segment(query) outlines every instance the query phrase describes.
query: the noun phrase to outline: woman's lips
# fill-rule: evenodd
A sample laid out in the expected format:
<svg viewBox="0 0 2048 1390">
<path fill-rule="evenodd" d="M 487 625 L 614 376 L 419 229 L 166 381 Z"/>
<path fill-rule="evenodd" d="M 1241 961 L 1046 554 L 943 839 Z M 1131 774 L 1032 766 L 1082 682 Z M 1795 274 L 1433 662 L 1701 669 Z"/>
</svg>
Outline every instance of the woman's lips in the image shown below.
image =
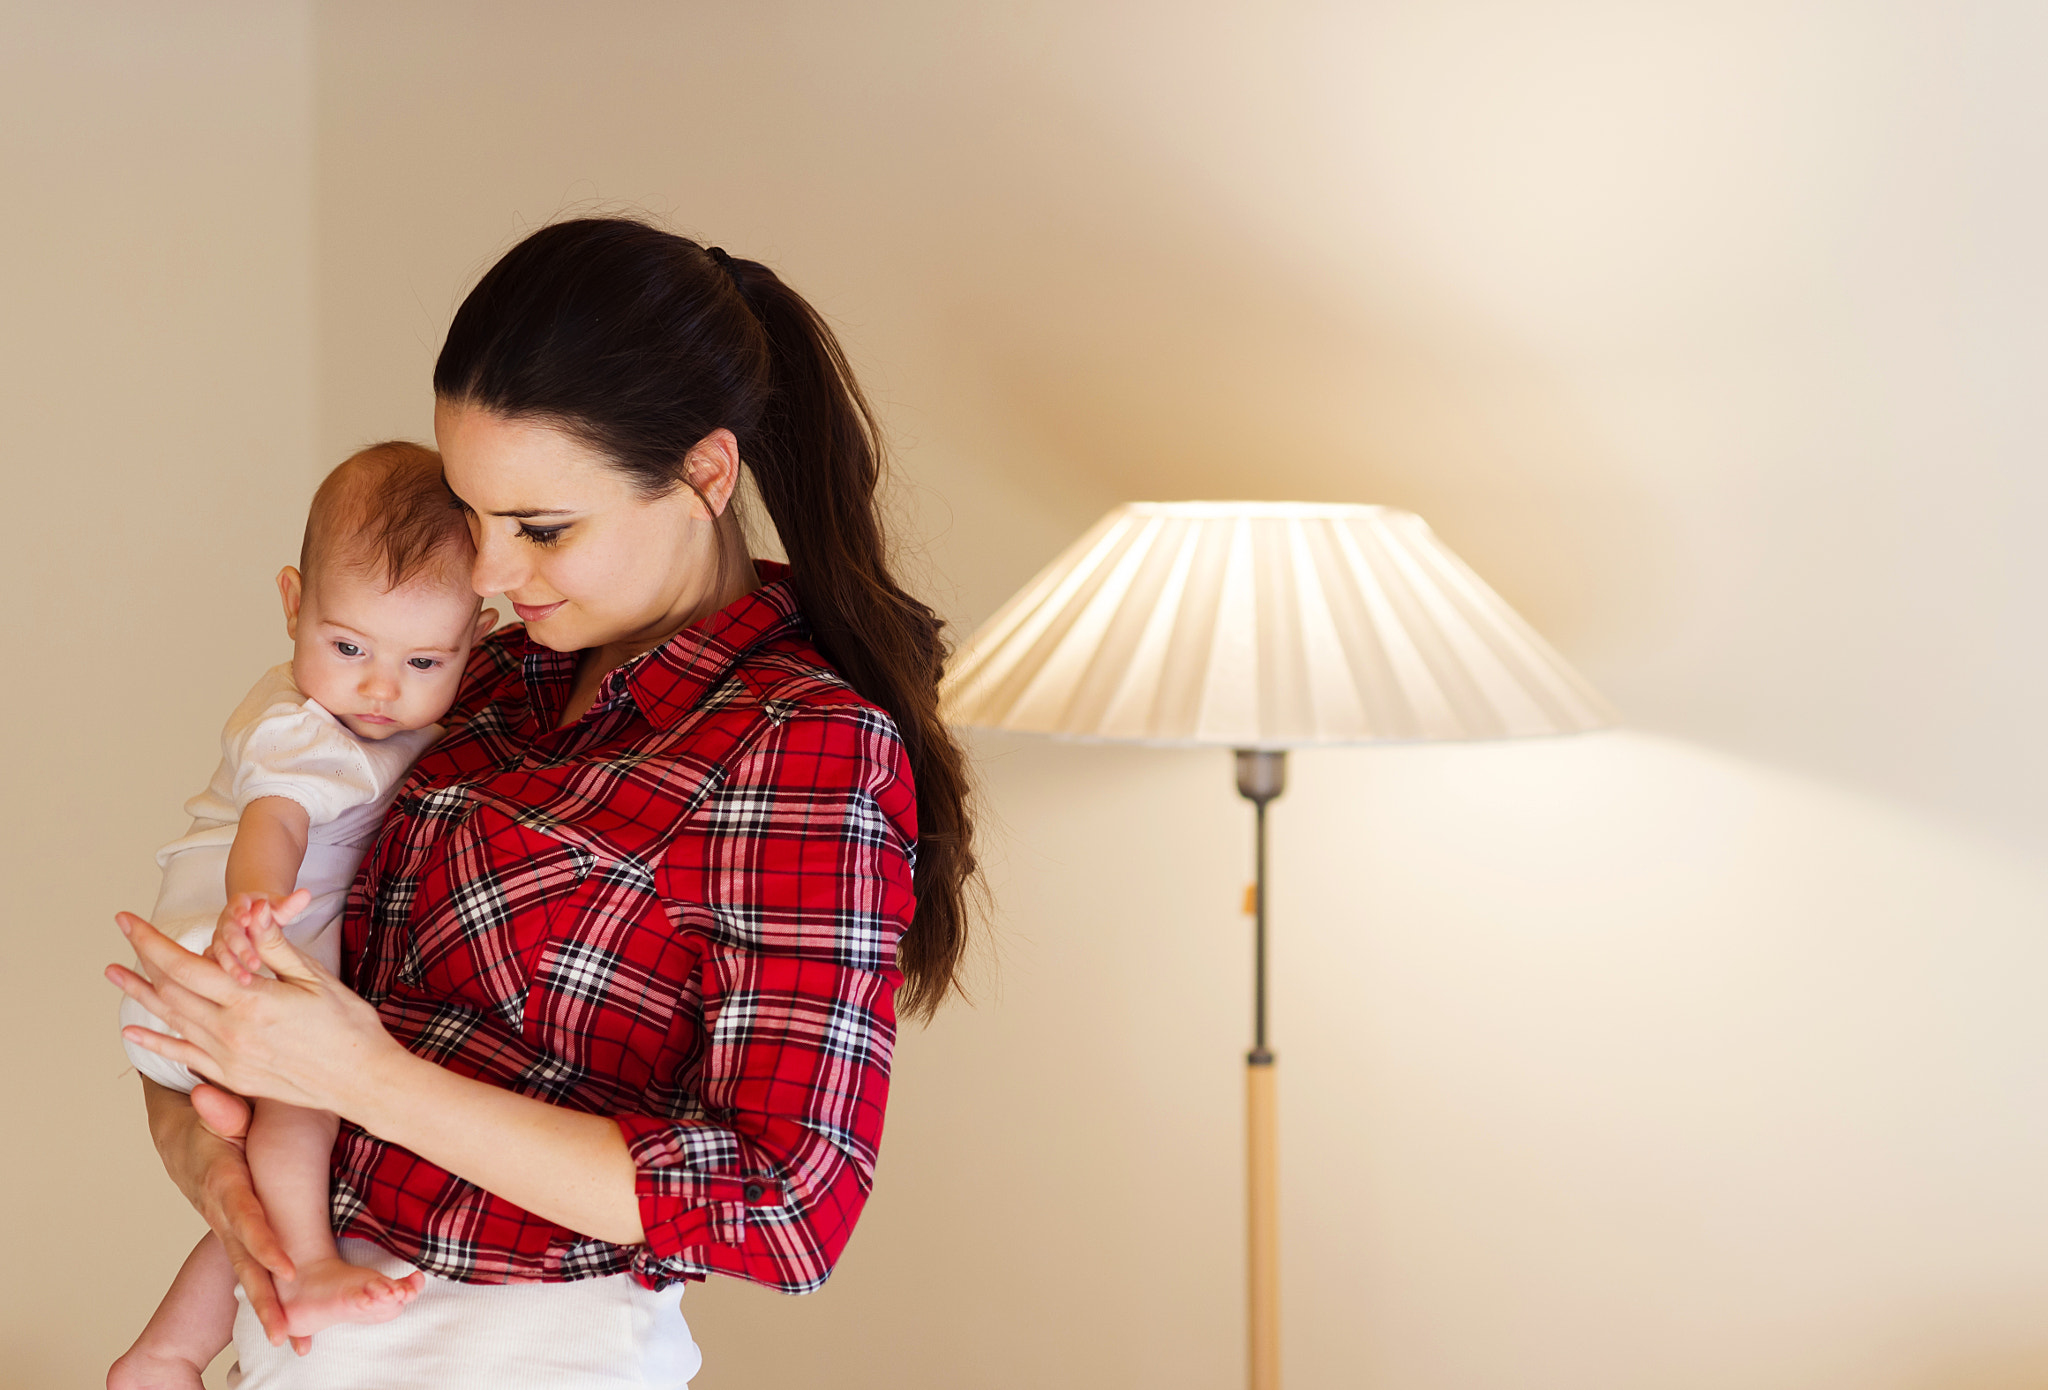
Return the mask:
<svg viewBox="0 0 2048 1390">
<path fill-rule="evenodd" d="M 528 624 L 540 621 L 550 615 L 563 605 L 566 600 L 540 606 L 529 606 L 513 601 L 512 606 L 518 617 Z"/>
</svg>

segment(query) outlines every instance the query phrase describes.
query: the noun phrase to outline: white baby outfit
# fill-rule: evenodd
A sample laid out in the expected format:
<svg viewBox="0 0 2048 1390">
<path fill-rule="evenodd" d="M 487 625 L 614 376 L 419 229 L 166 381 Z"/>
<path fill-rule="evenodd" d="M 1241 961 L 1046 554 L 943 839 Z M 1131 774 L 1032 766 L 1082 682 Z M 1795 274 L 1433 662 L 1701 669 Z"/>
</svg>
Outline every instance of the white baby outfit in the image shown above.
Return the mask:
<svg viewBox="0 0 2048 1390">
<path fill-rule="evenodd" d="M 183 807 L 194 819 L 187 833 L 163 847 L 156 856 L 164 875 L 151 924 L 195 953 L 207 948 L 226 902 L 225 870 L 242 812 L 255 799 L 276 796 L 296 801 L 309 815 L 308 844 L 296 886 L 312 893 L 312 903 L 284 931 L 296 947 L 330 971 L 339 971 L 340 916 L 355 872 L 408 768 L 442 732 L 438 724 L 376 741 L 360 739 L 295 685 L 288 663 L 267 671 L 235 710 L 221 733 L 222 758 L 207 788 Z M 187 1068 L 131 1043 L 126 1053 L 144 1075 L 170 1088 L 189 1092 L 197 1080 Z M 132 1001 L 123 999 L 120 1022 L 168 1032 L 164 1024 Z"/>
</svg>

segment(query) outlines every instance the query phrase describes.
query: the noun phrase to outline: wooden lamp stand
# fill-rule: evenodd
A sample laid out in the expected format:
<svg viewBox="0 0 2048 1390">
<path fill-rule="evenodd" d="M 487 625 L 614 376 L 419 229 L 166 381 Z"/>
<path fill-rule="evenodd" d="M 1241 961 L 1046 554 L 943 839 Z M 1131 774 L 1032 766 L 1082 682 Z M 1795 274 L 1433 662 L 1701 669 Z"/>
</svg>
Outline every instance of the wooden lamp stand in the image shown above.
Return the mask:
<svg viewBox="0 0 2048 1390">
<path fill-rule="evenodd" d="M 1238 792 L 1254 803 L 1256 815 L 1255 881 L 1252 900 L 1255 919 L 1254 1042 L 1248 1055 L 1246 1100 L 1248 1253 L 1248 1383 L 1251 1390 L 1279 1390 L 1279 1302 L 1276 1056 L 1267 1046 L 1268 988 L 1267 957 L 1267 805 L 1285 789 L 1285 752 L 1270 750 L 1240 750 L 1236 752 Z"/>
</svg>

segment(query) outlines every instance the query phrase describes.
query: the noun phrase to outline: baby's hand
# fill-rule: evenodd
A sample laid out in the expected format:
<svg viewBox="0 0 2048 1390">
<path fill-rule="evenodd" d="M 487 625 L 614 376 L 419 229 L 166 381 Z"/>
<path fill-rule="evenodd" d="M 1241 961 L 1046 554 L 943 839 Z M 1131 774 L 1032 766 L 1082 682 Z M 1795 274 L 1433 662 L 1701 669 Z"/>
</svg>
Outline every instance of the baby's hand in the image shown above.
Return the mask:
<svg viewBox="0 0 2048 1390">
<path fill-rule="evenodd" d="M 303 888 L 281 898 L 263 894 L 241 893 L 231 898 L 219 917 L 208 954 L 241 984 L 251 984 L 263 967 L 256 943 L 280 935 L 282 925 L 295 919 L 310 904 L 311 894 Z"/>
<path fill-rule="evenodd" d="M 207 953 L 218 965 L 241 983 L 250 984 L 260 963 L 256 955 L 252 937 L 259 906 L 266 915 L 269 909 L 268 899 L 251 894 L 237 894 L 229 901 L 217 920 L 212 942 Z"/>
</svg>

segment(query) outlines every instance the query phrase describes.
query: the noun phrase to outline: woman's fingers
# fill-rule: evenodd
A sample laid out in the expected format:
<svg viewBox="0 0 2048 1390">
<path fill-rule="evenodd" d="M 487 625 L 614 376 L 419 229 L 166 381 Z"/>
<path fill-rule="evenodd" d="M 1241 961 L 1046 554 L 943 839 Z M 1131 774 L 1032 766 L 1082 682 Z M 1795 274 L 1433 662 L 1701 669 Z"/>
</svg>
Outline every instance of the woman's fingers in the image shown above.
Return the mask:
<svg viewBox="0 0 2048 1390">
<path fill-rule="evenodd" d="M 184 1039 L 152 1031 L 133 1024 L 122 1030 L 122 1037 L 126 1040 L 182 1065 L 192 1072 L 218 1082 L 222 1080 L 221 1069 L 205 1051 Z"/>
<path fill-rule="evenodd" d="M 218 1233 L 251 1308 L 272 1345 L 283 1345 L 289 1335 L 285 1313 L 276 1290 L 273 1271 L 248 1248 L 230 1235 Z M 275 1277 L 291 1277 L 285 1273 Z M 281 1246 L 276 1253 L 282 1257 Z"/>
<path fill-rule="evenodd" d="M 237 1192 L 223 1196 L 220 1215 L 233 1240 L 250 1259 L 272 1277 L 289 1280 L 296 1277 L 296 1268 L 270 1224 L 266 1213 L 251 1186 L 244 1183 Z"/>
<path fill-rule="evenodd" d="M 316 977 L 314 966 L 289 940 L 273 922 L 269 930 L 256 933 L 253 938 L 253 944 L 262 963 L 281 980 L 311 983 Z"/>
<path fill-rule="evenodd" d="M 118 964 L 111 964 L 103 970 L 103 976 L 130 998 L 157 1017 L 163 1017 L 161 1010 L 162 1001 L 150 980 L 125 966 Z"/>
<path fill-rule="evenodd" d="M 254 1187 L 252 1176 L 240 1148 L 221 1144 L 217 1137 L 202 1129 L 215 1156 L 208 1165 L 194 1202 L 201 1215 L 220 1238 L 232 1257 L 238 1254 L 278 1278 L 295 1278 L 297 1270 L 275 1233 Z"/>
<path fill-rule="evenodd" d="M 103 974 L 135 1001 L 182 1036 L 132 1025 L 121 1030 L 124 1039 L 175 1062 L 217 1083 L 225 1084 L 224 1072 L 214 1056 L 216 1040 L 209 1025 L 217 1008 L 168 977 L 154 986 L 147 979 L 124 967 L 110 964 Z"/>
<path fill-rule="evenodd" d="M 203 998 L 218 1004 L 231 997 L 237 987 L 230 977 L 212 961 L 185 950 L 142 918 L 128 913 L 118 913 L 116 920 L 155 982 L 174 981 Z"/>
<path fill-rule="evenodd" d="M 103 973 L 106 978 L 153 1015 L 178 1031 L 190 1035 L 199 1030 L 216 1007 L 168 977 L 153 982 L 118 964 L 108 965 Z"/>
<path fill-rule="evenodd" d="M 212 1006 L 168 979 L 153 983 L 145 977 L 121 965 L 113 964 L 105 968 L 102 975 L 148 1012 L 174 1030 L 190 1034 L 199 1024 L 199 1008 Z"/>
</svg>

